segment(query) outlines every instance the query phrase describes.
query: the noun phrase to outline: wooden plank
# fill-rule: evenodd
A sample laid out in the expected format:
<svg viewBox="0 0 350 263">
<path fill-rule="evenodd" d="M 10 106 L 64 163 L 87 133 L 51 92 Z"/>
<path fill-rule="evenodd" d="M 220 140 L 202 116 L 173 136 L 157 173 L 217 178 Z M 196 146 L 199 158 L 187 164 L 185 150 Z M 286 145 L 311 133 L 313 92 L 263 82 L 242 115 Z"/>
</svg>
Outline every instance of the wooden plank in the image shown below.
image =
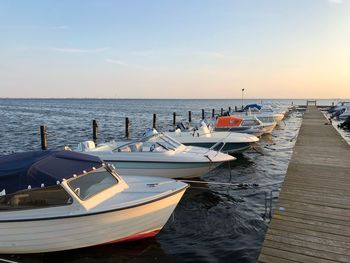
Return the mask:
<svg viewBox="0 0 350 263">
<path fill-rule="evenodd" d="M 350 249 L 350 243 L 346 242 L 317 237 L 308 235 L 309 234 L 303 234 L 291 232 L 283 230 L 269 228 L 268 233 L 269 235 L 266 236 L 266 238 L 271 235 L 275 235 L 280 236 L 287 237 L 289 238 L 302 240 L 319 244 L 328 245 L 336 247 L 340 247 L 348 249 Z"/>
<path fill-rule="evenodd" d="M 288 183 L 283 184 L 283 187 L 287 189 L 297 189 L 306 191 L 310 191 L 317 192 L 321 194 L 326 194 L 331 192 L 334 194 L 349 196 L 350 194 L 350 193 L 348 190 L 330 189 L 322 187 L 318 187 L 308 184 L 297 182 L 288 181 Z"/>
<path fill-rule="evenodd" d="M 332 227 L 341 229 L 341 228 L 345 227 L 346 229 L 350 227 L 350 221 L 346 220 L 340 220 L 332 219 L 326 216 L 324 217 L 315 216 L 310 214 L 304 214 L 299 212 L 301 211 L 291 211 L 291 213 L 285 212 L 275 211 L 273 214 L 273 218 L 279 219 L 283 219 L 286 218 L 289 220 L 294 220 L 299 222 L 303 221 L 304 223 L 315 224 L 326 224 L 323 226 L 328 227 Z"/>
<path fill-rule="evenodd" d="M 278 196 L 286 196 L 284 197 L 290 196 L 288 195 L 295 196 L 301 198 L 315 200 L 321 200 L 325 202 L 341 201 L 341 202 L 345 204 L 349 204 L 350 202 L 350 196 L 345 196 L 338 194 L 329 193 L 325 193 L 321 195 L 320 193 L 309 191 L 303 191 L 299 189 L 295 189 L 287 188 Z"/>
<path fill-rule="evenodd" d="M 281 204 L 285 202 L 291 201 L 300 202 L 307 204 L 311 204 L 330 207 L 334 208 L 338 208 L 348 210 L 350 214 L 350 203 L 339 198 L 337 199 L 332 199 L 324 197 L 315 198 L 310 196 L 306 196 L 307 198 L 298 195 L 294 195 L 283 193 L 285 194 L 280 195 L 279 198 Z"/>
<path fill-rule="evenodd" d="M 306 189 L 294 187 L 292 188 L 287 188 L 281 193 L 287 193 L 303 196 L 314 196 L 318 197 L 321 196 L 330 198 L 343 199 L 350 200 L 350 193 L 347 195 L 335 192 L 329 192 L 320 194 L 320 192 L 312 191 L 312 187 L 311 189 L 307 189 L 307 191 L 304 190 Z"/>
<path fill-rule="evenodd" d="M 266 262 L 275 263 L 295 263 L 299 261 L 293 261 L 288 259 L 284 259 L 279 257 L 275 257 L 275 256 L 261 254 L 260 258 L 259 259 L 260 262 L 262 263 Z"/>
<path fill-rule="evenodd" d="M 305 211 L 311 210 L 309 211 L 315 211 L 322 212 L 326 214 L 341 215 L 345 217 L 350 217 L 350 210 L 336 207 L 332 207 L 324 205 L 316 204 L 308 204 L 301 201 L 295 201 L 291 200 L 285 201 L 281 200 L 281 202 L 278 202 L 278 207 L 285 207 L 287 211 L 287 208 L 290 207 L 298 208 Z"/>
<path fill-rule="evenodd" d="M 303 207 L 297 206 L 299 205 L 293 206 L 290 204 L 284 204 L 283 208 L 284 210 L 279 212 L 284 213 L 290 213 L 288 214 L 294 213 L 301 214 L 299 213 L 306 215 L 315 216 L 323 218 L 328 218 L 334 220 L 349 221 L 350 223 L 350 217 L 344 215 L 340 213 L 341 214 L 335 214 L 323 213 L 325 212 L 318 210 L 320 209 L 303 209 Z M 279 211 L 282 207 L 278 207 L 273 211 L 275 212 Z"/>
<path fill-rule="evenodd" d="M 331 228 L 327 228 L 320 226 L 295 222 L 275 219 L 277 220 L 272 220 L 272 221 L 269 226 L 269 227 L 273 228 L 283 226 L 289 227 L 293 227 L 297 229 L 301 229 L 313 231 L 315 232 L 327 234 L 331 239 L 346 241 L 349 240 L 350 242 L 350 232 L 344 231 L 340 229 Z"/>
<path fill-rule="evenodd" d="M 283 220 L 289 222 L 299 223 L 308 225 L 321 227 L 323 228 L 336 229 L 345 233 L 349 233 L 350 235 L 350 226 L 338 225 L 333 223 L 327 222 L 325 222 L 315 221 L 310 218 L 304 219 L 294 217 L 281 214 L 276 214 L 276 213 L 272 216 L 277 220 Z"/>
<path fill-rule="evenodd" d="M 325 251 L 316 249 L 307 248 L 299 246 L 287 244 L 285 243 L 277 242 L 265 239 L 264 244 L 264 246 L 279 249 L 286 251 L 302 254 L 302 255 L 314 257 L 320 259 L 332 260 L 338 262 L 350 263 L 350 256 L 344 255 L 339 254 Z"/>
<path fill-rule="evenodd" d="M 317 263 L 334 263 L 338 261 L 324 259 L 316 257 L 288 251 L 276 248 L 265 246 L 261 249 L 261 254 L 275 257 L 294 261 L 298 262 Z M 269 263 L 271 262 L 265 260 L 264 263 Z M 261 262 L 260 259 L 259 257 L 259 262 Z"/>
<path fill-rule="evenodd" d="M 266 237 L 266 240 L 268 240 L 279 243 L 306 248 L 308 248 L 311 250 L 321 250 L 327 253 L 337 254 L 346 256 L 350 256 L 350 252 L 349 248 L 341 246 L 332 246 L 328 244 L 326 245 L 319 243 L 307 241 L 299 239 L 290 238 L 289 236 L 281 235 L 273 235 L 271 234 Z"/>
</svg>

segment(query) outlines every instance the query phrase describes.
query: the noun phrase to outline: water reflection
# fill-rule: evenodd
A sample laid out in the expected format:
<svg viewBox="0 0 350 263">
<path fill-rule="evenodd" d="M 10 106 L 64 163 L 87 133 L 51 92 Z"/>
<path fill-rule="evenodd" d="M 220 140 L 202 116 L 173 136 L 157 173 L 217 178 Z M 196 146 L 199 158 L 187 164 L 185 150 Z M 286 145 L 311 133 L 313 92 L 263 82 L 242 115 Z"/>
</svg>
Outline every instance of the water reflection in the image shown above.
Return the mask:
<svg viewBox="0 0 350 263">
<path fill-rule="evenodd" d="M 65 262 L 117 262 L 115 263 L 124 262 L 136 263 L 139 262 L 176 262 L 175 258 L 164 253 L 158 241 L 154 238 L 150 238 L 138 241 L 115 244 L 104 245 L 67 251 L 50 253 L 35 254 L 8 256 L 10 255 L 2 255 L 0 258 L 6 259 L 19 262 L 29 262 L 33 263 L 42 262 L 58 263 Z"/>
</svg>

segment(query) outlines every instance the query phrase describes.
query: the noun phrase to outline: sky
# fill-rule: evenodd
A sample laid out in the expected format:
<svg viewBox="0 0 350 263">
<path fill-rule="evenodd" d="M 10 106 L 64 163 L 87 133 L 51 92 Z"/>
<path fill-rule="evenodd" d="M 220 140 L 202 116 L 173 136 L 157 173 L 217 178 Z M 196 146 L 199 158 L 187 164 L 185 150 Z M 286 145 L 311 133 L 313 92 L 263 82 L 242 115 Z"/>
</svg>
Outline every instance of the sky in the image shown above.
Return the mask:
<svg viewBox="0 0 350 263">
<path fill-rule="evenodd" d="M 12 0 L 0 0 L 0 97 L 101 98 L 240 98 L 243 87 L 247 98 L 350 98 L 350 0 L 148 0 L 55 0 L 34 0 L 30 1 Z"/>
</svg>

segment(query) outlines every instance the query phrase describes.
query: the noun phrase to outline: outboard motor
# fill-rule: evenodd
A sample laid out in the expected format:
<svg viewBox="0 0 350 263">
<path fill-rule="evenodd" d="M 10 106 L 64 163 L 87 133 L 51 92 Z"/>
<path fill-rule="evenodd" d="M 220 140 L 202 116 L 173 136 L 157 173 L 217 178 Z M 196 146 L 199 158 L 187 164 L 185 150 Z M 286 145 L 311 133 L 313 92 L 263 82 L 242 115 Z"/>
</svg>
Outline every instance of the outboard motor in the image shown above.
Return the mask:
<svg viewBox="0 0 350 263">
<path fill-rule="evenodd" d="M 184 124 L 181 122 L 179 123 L 178 123 L 176 127 L 180 129 L 182 131 L 184 131 L 188 129 L 189 128 L 186 128 Z"/>
<path fill-rule="evenodd" d="M 224 113 L 223 111 L 223 116 L 230 116 L 230 115 L 229 111 L 225 111 Z"/>
</svg>

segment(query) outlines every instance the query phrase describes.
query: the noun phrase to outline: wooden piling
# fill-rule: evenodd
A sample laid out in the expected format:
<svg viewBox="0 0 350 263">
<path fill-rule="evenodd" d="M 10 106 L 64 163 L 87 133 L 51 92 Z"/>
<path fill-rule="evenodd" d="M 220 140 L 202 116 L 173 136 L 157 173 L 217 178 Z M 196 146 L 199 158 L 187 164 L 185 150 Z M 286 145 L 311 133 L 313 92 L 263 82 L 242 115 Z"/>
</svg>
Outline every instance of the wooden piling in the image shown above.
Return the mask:
<svg viewBox="0 0 350 263">
<path fill-rule="evenodd" d="M 176 112 L 173 112 L 173 126 L 177 125 L 176 124 Z"/>
<path fill-rule="evenodd" d="M 156 114 L 153 114 L 153 126 L 152 124 L 153 129 L 156 129 Z"/>
<path fill-rule="evenodd" d="M 129 119 L 127 116 L 125 119 L 125 137 L 128 138 L 129 138 L 129 123 L 130 125 Z"/>
<path fill-rule="evenodd" d="M 212 118 L 216 117 L 215 116 L 215 109 L 212 109 Z"/>
<path fill-rule="evenodd" d="M 228 108 L 229 114 L 231 111 L 231 107 Z"/>
<path fill-rule="evenodd" d="M 192 114 L 190 110 L 188 113 L 188 120 L 191 124 L 191 120 Z"/>
<path fill-rule="evenodd" d="M 43 150 L 47 150 L 48 146 L 47 144 L 46 131 L 46 126 L 40 126 L 41 142 L 41 149 Z"/>
<path fill-rule="evenodd" d="M 96 144 L 97 143 L 98 135 L 98 125 L 96 120 L 94 120 L 92 121 L 93 135 L 93 140 Z"/>
<path fill-rule="evenodd" d="M 205 112 L 203 108 L 202 110 L 202 120 L 206 119 L 205 118 Z"/>
<path fill-rule="evenodd" d="M 237 106 L 235 106 L 235 112 L 237 112 Z"/>
<path fill-rule="evenodd" d="M 223 116 L 223 108 L 221 108 L 221 116 Z"/>
</svg>

